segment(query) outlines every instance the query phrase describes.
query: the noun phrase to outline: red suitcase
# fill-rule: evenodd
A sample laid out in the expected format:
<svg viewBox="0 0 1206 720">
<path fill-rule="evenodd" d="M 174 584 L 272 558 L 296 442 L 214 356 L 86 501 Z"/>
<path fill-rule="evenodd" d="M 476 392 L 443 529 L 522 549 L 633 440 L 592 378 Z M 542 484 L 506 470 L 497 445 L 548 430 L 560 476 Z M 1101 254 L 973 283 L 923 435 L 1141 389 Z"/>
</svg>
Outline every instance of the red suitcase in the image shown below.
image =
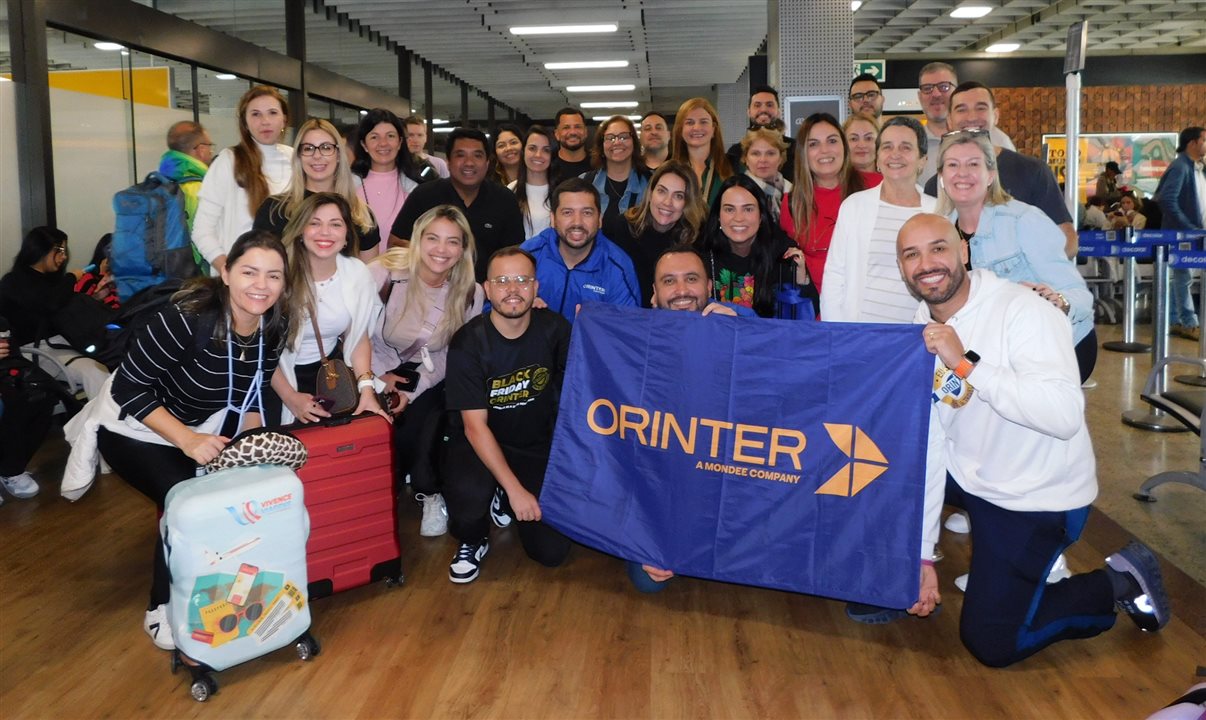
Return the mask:
<svg viewBox="0 0 1206 720">
<path fill-rule="evenodd" d="M 378 415 L 365 414 L 356 417 L 336 419 L 314 424 L 294 425 L 288 429 L 307 447 L 308 461 L 297 473 L 303 483 L 311 525 L 307 551 L 307 567 L 310 599 L 317 598 L 381 580 L 392 586 L 403 582 L 394 489 L 391 426 Z"/>
</svg>

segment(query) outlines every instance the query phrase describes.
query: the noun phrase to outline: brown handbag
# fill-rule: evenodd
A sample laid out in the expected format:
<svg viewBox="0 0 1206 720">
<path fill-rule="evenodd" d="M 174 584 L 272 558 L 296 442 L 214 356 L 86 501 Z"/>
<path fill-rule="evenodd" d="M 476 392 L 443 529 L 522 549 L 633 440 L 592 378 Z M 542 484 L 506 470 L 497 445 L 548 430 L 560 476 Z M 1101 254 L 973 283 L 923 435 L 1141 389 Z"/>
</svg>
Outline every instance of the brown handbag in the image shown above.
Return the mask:
<svg viewBox="0 0 1206 720">
<path fill-rule="evenodd" d="M 356 380 L 352 371 L 342 359 L 327 357 L 313 308 L 311 308 L 310 317 L 321 357 L 314 394 L 317 401 L 333 416 L 352 413 L 358 405 L 359 397 Z"/>
</svg>

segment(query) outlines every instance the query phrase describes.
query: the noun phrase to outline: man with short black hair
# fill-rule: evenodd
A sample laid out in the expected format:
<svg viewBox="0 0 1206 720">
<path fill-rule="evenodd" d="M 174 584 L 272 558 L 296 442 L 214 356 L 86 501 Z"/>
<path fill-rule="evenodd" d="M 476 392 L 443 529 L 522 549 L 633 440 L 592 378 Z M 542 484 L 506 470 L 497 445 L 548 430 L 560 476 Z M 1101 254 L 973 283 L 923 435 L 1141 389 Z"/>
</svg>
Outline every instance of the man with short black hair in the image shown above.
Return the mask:
<svg viewBox="0 0 1206 720">
<path fill-rule="evenodd" d="M 420 165 L 424 163 L 428 164 L 440 178 L 449 178 L 449 170 L 446 161 L 436 156 L 430 155 L 426 152 L 426 147 L 428 136 L 425 119 L 417 115 L 412 115 L 403 120 L 406 136 L 407 148 L 415 162 Z"/>
<path fill-rule="evenodd" d="M 407 245 L 415 223 L 422 214 L 437 206 L 447 204 L 458 207 L 464 212 L 473 232 L 476 252 L 475 274 L 479 283 L 485 279 L 487 258 L 497 249 L 524 242 L 523 218 L 514 194 L 498 183 L 485 182 L 490 154 L 488 141 L 481 131 L 468 128 L 458 128 L 448 135 L 447 143 L 450 177 L 419 185 L 407 198 L 392 227 L 390 245 Z"/>
<path fill-rule="evenodd" d="M 1206 155 L 1206 129 L 1200 126 L 1191 126 L 1180 131 L 1176 157 L 1165 171 L 1159 182 L 1155 195 L 1163 215 L 1162 228 L 1167 229 L 1201 229 L 1206 227 L 1206 171 L 1203 166 Z M 1189 268 L 1175 268 L 1171 270 L 1169 321 L 1173 334 L 1198 341 L 1201 332 L 1198 315 L 1195 311 L 1190 289 L 1192 278 Z"/>
<path fill-rule="evenodd" d="M 852 115 L 860 115 L 874 122 L 878 126 L 883 111 L 884 99 L 882 88 L 878 79 L 869 73 L 862 73 L 854 78 L 851 82 L 848 95 L 849 107 Z"/>
<path fill-rule="evenodd" d="M 1121 169 L 1118 163 L 1114 161 L 1107 161 L 1103 170 L 1096 179 L 1094 194 L 1102 199 L 1107 205 L 1117 202 L 1121 196 L 1121 192 L 1119 188 L 1118 179 L 1121 175 Z"/>
<path fill-rule="evenodd" d="M 650 111 L 641 118 L 640 125 L 641 160 L 649 170 L 654 170 L 668 160 L 670 148 L 669 137 L 669 125 L 665 117 L 656 111 Z"/>
<path fill-rule="evenodd" d="M 999 146 L 994 142 L 998 163 L 998 175 L 1002 188 L 1017 200 L 1037 207 L 1061 228 L 1065 236 L 1065 253 L 1070 259 L 1076 256 L 1079 243 L 1075 225 L 1050 167 L 1042 161 Z M 951 93 L 949 122 L 955 130 L 989 132 L 990 139 L 1000 116 L 992 89 L 976 81 L 960 83 Z M 925 184 L 925 194 L 937 197 L 937 175 Z"/>
<path fill-rule="evenodd" d="M 794 169 L 795 140 L 787 134 L 782 115 L 778 92 L 773 87 L 765 85 L 751 87 L 749 103 L 747 107 L 748 129 L 752 130 L 764 128 L 772 130 L 780 134 L 787 145 L 782 166 L 785 177 L 790 179 Z M 734 168 L 742 167 L 742 151 L 740 137 L 732 146 L 725 152 Z"/>
<path fill-rule="evenodd" d="M 549 185 L 555 188 L 561 181 L 571 178 L 575 178 L 593 169 L 587 150 L 588 131 L 584 115 L 580 110 L 570 107 L 565 107 L 556 112 L 554 136 L 558 144 L 558 150 L 549 173 Z"/>
<path fill-rule="evenodd" d="M 506 492 L 524 551 L 531 558 L 550 568 L 562 564 L 570 551 L 571 541 L 543 521 L 538 499 L 548 463 L 571 332 L 569 323 L 553 311 L 532 306 L 539 288 L 534 257 L 516 246 L 495 251 L 487 262 L 488 272 L 484 287 L 492 309 L 468 321 L 451 339 L 447 360 L 446 393 L 448 410 L 460 410 L 460 424 L 453 421 L 445 454 L 449 464 L 444 491 L 449 517 L 449 532 L 461 542 L 449 568 L 450 581 L 460 584 L 475 581 L 489 548 L 490 507 L 498 485 Z"/>
<path fill-rule="evenodd" d="M 601 220 L 598 191 L 588 182 L 580 178 L 571 178 L 554 187 L 550 196 L 552 226 L 523 243 L 522 247 L 537 259 L 536 269 L 541 288 L 540 297 L 548 306 L 572 322 L 582 301 L 600 301 L 619 305 L 638 306 L 640 295 L 634 267 L 628 255 L 599 231 Z"/>
<path fill-rule="evenodd" d="M 1104 567 L 1047 584 L 1048 574 L 1062 552 L 1080 537 L 1098 490 L 1093 450 L 1084 415 L 1084 400 L 1070 326 L 1063 314 L 1025 286 L 1001 279 L 987 269 L 966 270 L 967 251 L 952 223 L 940 215 L 920 214 L 908 219 L 898 234 L 896 252 L 901 277 L 920 305 L 914 322 L 926 324 L 920 335 L 928 351 L 936 355 L 927 465 L 922 557 L 927 558 L 938 535 L 941 506 L 944 500 L 969 512 L 972 537 L 971 567 L 960 619 L 960 639 L 978 661 L 993 668 L 1011 665 L 1058 641 L 1091 637 L 1110 629 L 1115 621 L 1115 605 L 1125 611 L 1143 631 L 1155 631 L 1166 625 L 1172 614 L 1156 557 L 1146 546 L 1134 541 L 1106 559 Z M 923 559 L 919 603 L 908 611 L 921 616 L 933 611 L 940 598 L 933 561 Z"/>
</svg>

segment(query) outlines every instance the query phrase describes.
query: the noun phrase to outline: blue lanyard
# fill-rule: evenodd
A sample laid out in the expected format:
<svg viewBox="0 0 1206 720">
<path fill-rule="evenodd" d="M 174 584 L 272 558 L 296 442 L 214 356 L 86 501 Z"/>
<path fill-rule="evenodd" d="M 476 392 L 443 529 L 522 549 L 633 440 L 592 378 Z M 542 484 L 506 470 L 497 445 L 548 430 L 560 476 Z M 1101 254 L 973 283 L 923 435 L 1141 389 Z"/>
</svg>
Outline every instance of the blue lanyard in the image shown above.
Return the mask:
<svg viewBox="0 0 1206 720">
<path fill-rule="evenodd" d="M 245 415 L 254 405 L 261 415 L 261 423 L 265 418 L 262 401 L 263 363 L 264 355 L 263 318 L 259 317 L 258 337 L 258 350 L 256 371 L 252 378 L 250 386 L 245 396 L 241 408 L 233 405 L 234 382 L 233 359 L 233 329 L 228 318 L 227 323 L 228 376 L 228 386 L 227 411 L 237 412 L 239 419 L 235 435 L 242 431 Z"/>
</svg>

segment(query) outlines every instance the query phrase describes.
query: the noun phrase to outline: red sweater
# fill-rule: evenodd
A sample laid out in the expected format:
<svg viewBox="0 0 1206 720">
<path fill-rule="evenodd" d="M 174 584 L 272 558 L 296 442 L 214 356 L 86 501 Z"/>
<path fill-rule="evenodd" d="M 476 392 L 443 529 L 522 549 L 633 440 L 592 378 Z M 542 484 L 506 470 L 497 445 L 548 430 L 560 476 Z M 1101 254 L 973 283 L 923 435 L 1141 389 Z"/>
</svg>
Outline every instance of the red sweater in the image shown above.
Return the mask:
<svg viewBox="0 0 1206 720">
<path fill-rule="evenodd" d="M 815 210 L 812 224 L 802 233 L 798 233 L 796 224 L 791 214 L 791 194 L 783 195 L 780 212 L 780 225 L 804 252 L 806 269 L 819 294 L 822 289 L 824 267 L 840 207 L 844 197 L 841 185 L 834 188 L 814 187 Z M 866 190 L 877 186 L 882 182 L 882 176 L 877 173 L 860 173 Z"/>
</svg>

